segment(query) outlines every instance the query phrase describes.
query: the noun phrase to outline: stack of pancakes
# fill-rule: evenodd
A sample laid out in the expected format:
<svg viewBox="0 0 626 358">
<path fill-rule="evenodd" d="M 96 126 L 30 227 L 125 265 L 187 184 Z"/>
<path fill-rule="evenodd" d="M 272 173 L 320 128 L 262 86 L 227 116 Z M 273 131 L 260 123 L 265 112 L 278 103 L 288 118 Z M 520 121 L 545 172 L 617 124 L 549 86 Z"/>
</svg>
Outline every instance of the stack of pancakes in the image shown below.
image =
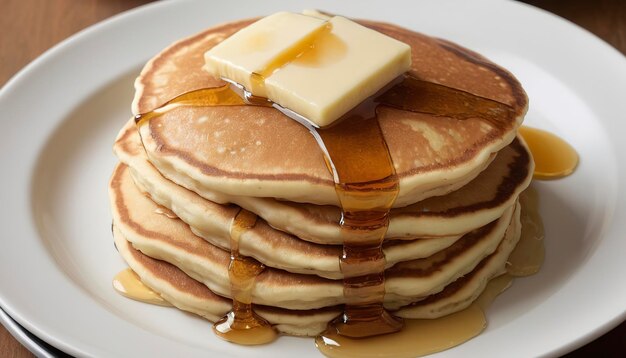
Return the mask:
<svg viewBox="0 0 626 358">
<path fill-rule="evenodd" d="M 252 298 L 256 312 L 285 333 L 297 335 L 318 335 L 340 312 L 345 301 L 340 260 L 342 253 L 341 214 L 332 175 L 326 165 L 322 151 L 306 128 L 272 108 L 247 106 L 216 107 L 180 107 L 138 125 L 131 119 L 118 136 L 113 148 L 120 161 L 110 182 L 115 244 L 123 257 L 144 283 L 178 308 L 215 320 L 230 310 L 229 252 L 231 224 L 242 208 L 259 215 L 255 225 L 240 236 L 239 253 L 254 258 L 266 266 L 253 287 Z M 505 272 L 507 259 L 521 235 L 519 195 L 532 180 L 533 160 L 517 132 L 527 108 L 527 96 L 512 75 L 477 54 L 446 41 L 433 38 L 387 24 L 364 22 L 368 26 L 413 46 L 412 76 L 509 106 L 515 114 L 498 125 L 477 117 L 460 119 L 431 114 L 407 112 L 391 108 L 380 108 L 378 116 L 399 180 L 400 192 L 390 215 L 390 222 L 383 248 L 386 261 L 384 306 L 397 316 L 408 318 L 436 318 L 465 308 L 481 293 L 489 279 Z M 176 96 L 193 90 L 224 85 L 202 71 L 204 52 L 252 21 L 241 21 L 218 26 L 174 44 L 149 61 L 137 80 L 133 112 L 137 114 L 150 112 Z"/>
</svg>

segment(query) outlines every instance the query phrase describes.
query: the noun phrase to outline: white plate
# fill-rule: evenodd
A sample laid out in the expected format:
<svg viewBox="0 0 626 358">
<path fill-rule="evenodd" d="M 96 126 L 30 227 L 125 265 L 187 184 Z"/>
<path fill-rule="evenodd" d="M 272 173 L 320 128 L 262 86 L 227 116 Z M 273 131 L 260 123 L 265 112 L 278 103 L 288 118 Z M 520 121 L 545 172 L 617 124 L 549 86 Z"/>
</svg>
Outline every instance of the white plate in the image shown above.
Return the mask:
<svg viewBox="0 0 626 358">
<path fill-rule="evenodd" d="M 249 348 L 232 345 L 215 338 L 207 322 L 175 310 L 142 304 L 121 297 L 111 290 L 111 277 L 125 266 L 113 247 L 110 231 L 111 219 L 108 206 L 107 182 L 116 160 L 110 150 L 117 131 L 130 116 L 129 107 L 133 92 L 132 83 L 142 64 L 170 42 L 217 23 L 288 9 L 318 8 L 355 17 L 383 20 L 448 39 L 478 51 L 510 69 L 522 82 L 532 100 L 526 123 L 555 132 L 574 145 L 581 155 L 581 164 L 575 175 L 560 181 L 536 183 L 543 197 L 541 209 L 546 223 L 547 251 L 545 268 L 537 276 L 517 281 L 489 310 L 489 326 L 483 334 L 461 346 L 445 352 L 445 356 L 529 356 L 561 354 L 591 340 L 624 320 L 626 308 L 625 211 L 624 179 L 626 175 L 626 126 L 623 118 L 626 111 L 626 59 L 616 51 L 588 33 L 552 15 L 518 3 L 503 1 L 319 1 L 207 1 L 159 2 L 112 18 L 76 35 L 46 53 L 15 76 L 0 92 L 0 224 L 2 228 L 2 248 L 0 252 L 0 305 L 23 326 L 50 343 L 74 355 L 130 357 L 139 356 L 161 356 L 208 357 L 210 353 L 248 357 L 317 356 L 313 340 L 285 337 L 265 347 Z"/>
</svg>

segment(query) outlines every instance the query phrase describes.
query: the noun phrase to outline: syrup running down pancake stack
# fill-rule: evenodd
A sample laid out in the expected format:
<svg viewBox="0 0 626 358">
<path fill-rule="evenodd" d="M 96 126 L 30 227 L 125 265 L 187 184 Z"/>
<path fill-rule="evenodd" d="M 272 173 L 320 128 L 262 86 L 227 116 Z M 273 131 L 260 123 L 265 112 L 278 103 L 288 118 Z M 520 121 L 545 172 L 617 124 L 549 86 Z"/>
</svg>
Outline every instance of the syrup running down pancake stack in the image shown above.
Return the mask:
<svg viewBox="0 0 626 358">
<path fill-rule="evenodd" d="M 378 305 L 402 326 L 401 318 L 439 318 L 469 307 L 491 279 L 507 272 L 507 260 L 518 242 L 522 228 L 519 198 L 531 181 L 534 164 L 525 144 L 516 134 L 527 108 L 527 98 L 519 83 L 510 73 L 477 54 L 452 43 L 386 24 L 365 21 L 361 24 L 412 46 L 412 68 L 402 79 L 377 98 L 376 116 L 367 123 L 376 123 L 372 135 L 362 119 L 319 130 L 305 127 L 270 106 L 245 104 L 214 89 L 228 89 L 224 82 L 203 72 L 205 52 L 248 24 L 249 20 L 220 25 L 174 44 L 149 61 L 135 82 L 134 117 L 122 129 L 113 147 L 120 162 L 109 181 L 115 242 L 119 252 L 144 283 L 172 305 L 215 321 L 242 305 L 285 334 L 315 336 L 323 333 L 339 315 L 349 327 L 352 309 Z M 357 230 L 347 224 L 360 200 L 379 200 L 381 195 L 391 197 L 377 222 L 380 227 L 366 230 L 381 232 L 385 239 L 362 250 L 350 237 Z M 351 261 L 373 261 L 379 272 L 363 270 Z M 372 171 L 389 172 L 369 180 Z M 383 141 L 378 147 L 370 142 L 372 136 Z M 370 184 L 353 191 L 354 182 Z M 357 138 L 343 142 L 336 138 Z"/>
</svg>

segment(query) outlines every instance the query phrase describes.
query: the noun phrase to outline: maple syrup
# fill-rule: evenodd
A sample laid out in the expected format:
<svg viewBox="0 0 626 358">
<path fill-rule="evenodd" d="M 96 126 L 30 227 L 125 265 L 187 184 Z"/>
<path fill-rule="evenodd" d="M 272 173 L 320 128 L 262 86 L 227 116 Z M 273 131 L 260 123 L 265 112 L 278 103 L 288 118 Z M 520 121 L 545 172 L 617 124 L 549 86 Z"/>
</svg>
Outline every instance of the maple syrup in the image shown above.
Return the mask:
<svg viewBox="0 0 626 358">
<path fill-rule="evenodd" d="M 459 313 L 435 320 L 402 320 L 387 312 L 383 306 L 385 257 L 382 253 L 382 244 L 389 222 L 389 212 L 399 191 L 398 178 L 377 118 L 378 107 L 385 106 L 407 111 L 463 120 L 477 117 L 497 128 L 512 122 L 512 117 L 519 114 L 509 105 L 439 84 L 427 82 L 408 74 L 381 95 L 370 98 L 334 124 L 323 129 L 307 125 L 325 155 L 326 163 L 335 180 L 335 187 L 342 210 L 341 227 L 344 241 L 340 267 L 344 276 L 344 294 L 346 303 L 342 314 L 330 323 L 327 330 L 315 339 L 321 351 L 328 355 L 349 356 L 361 352 L 375 353 L 381 356 L 412 356 L 431 353 L 452 347 L 478 334 L 486 326 L 481 302 L 487 302 L 485 298 Z M 269 324 L 253 312 L 250 293 L 255 277 L 263 270 L 263 266 L 253 259 L 240 256 L 238 252 L 238 236 L 255 223 L 250 218 L 255 215 L 242 210 L 242 219 L 236 219 L 231 234 L 231 261 L 229 272 L 233 295 L 233 310 L 214 325 L 215 332 L 223 338 L 240 344 L 257 344 L 272 341 L 276 334 Z M 219 87 L 201 89 L 182 94 L 152 111 L 135 117 L 138 127 L 155 117 L 181 106 L 235 106 L 252 105 L 269 107 L 274 104 L 267 99 L 256 97 L 231 84 Z M 308 52 L 301 56 L 301 61 L 318 63 L 324 59 L 307 57 Z M 484 297 L 494 297 L 501 288 L 486 289 Z M 261 83 L 267 70 L 255 75 L 253 82 Z M 493 68 L 479 59 L 462 54 L 469 60 Z M 425 343 L 417 349 L 416 340 L 425 337 Z M 450 332 L 458 329 L 463 331 L 456 332 L 450 340 Z M 510 281 L 508 275 L 500 281 Z M 434 342 L 441 339 L 445 341 L 440 344 Z M 508 78 L 503 71 L 502 76 Z"/>
<path fill-rule="evenodd" d="M 558 179 L 572 174 L 578 165 L 579 159 L 578 155 L 574 148 L 564 140 L 553 134 L 543 130 L 525 126 L 519 127 L 519 132 L 527 144 L 534 158 L 535 162 L 534 178 L 543 180 Z"/>
<path fill-rule="evenodd" d="M 383 307 L 385 277 L 384 270 L 386 263 L 382 248 L 383 241 L 389 224 L 389 213 L 399 191 L 398 178 L 375 113 L 367 115 L 353 114 L 331 127 L 320 129 L 312 129 L 319 144 L 324 150 L 328 166 L 335 179 L 335 187 L 342 211 L 341 224 L 343 243 L 343 253 L 340 259 L 340 268 L 344 276 L 344 295 L 346 303 L 343 314 L 331 322 L 322 336 L 331 335 L 335 333 L 355 338 L 398 332 L 403 326 L 402 320 L 391 315 Z"/>
<path fill-rule="evenodd" d="M 440 117 L 450 117 L 460 121 L 472 118 L 479 118 L 488 122 L 496 128 L 500 128 L 507 120 L 511 121 L 513 117 L 517 115 L 512 107 L 506 104 L 443 85 L 422 80 L 411 75 L 407 74 L 403 80 L 378 97 L 376 101 L 382 105 L 412 112 L 428 114 Z"/>
<path fill-rule="evenodd" d="M 232 89 L 230 85 L 227 84 L 220 87 L 205 88 L 184 93 L 166 102 L 154 110 L 141 114 L 135 115 L 135 122 L 138 127 L 152 119 L 179 107 L 200 107 L 205 106 L 209 107 L 214 106 L 242 106 L 247 104 L 245 99 Z"/>
<path fill-rule="evenodd" d="M 385 259 L 382 250 L 382 244 L 389 222 L 389 212 L 399 191 L 398 178 L 377 118 L 378 107 L 387 106 L 406 111 L 450 117 L 460 120 L 480 118 L 498 127 L 516 114 L 510 106 L 456 89 L 424 81 L 407 74 L 382 95 L 370 98 L 332 125 L 324 128 L 307 127 L 314 136 L 325 155 L 326 163 L 334 178 L 336 191 L 342 210 L 341 226 L 344 243 L 340 266 L 345 278 L 344 285 L 345 306 L 343 314 L 331 322 L 325 334 L 339 334 L 351 337 L 364 337 L 396 332 L 403 328 L 402 320 L 391 315 L 383 308 Z M 271 102 L 267 99 L 256 97 L 230 84 L 219 87 L 195 90 L 176 97 L 153 111 L 135 116 L 135 122 L 140 126 L 155 117 L 181 106 L 240 106 L 244 105 L 271 106 Z M 231 261 L 243 266 L 248 265 L 247 260 L 238 260 Z M 235 305 L 234 317 L 240 305 Z"/>
<path fill-rule="evenodd" d="M 252 292 L 256 278 L 266 267 L 256 260 L 239 254 L 239 243 L 241 235 L 256 224 L 257 216 L 249 211 L 242 209 L 235 217 L 231 225 L 230 236 L 230 249 L 231 253 L 228 271 L 230 281 L 233 309 L 214 324 L 213 329 L 217 336 L 228 341 L 244 345 L 256 345 L 268 343 L 276 339 L 277 333 L 270 323 L 258 315 L 253 311 Z"/>
<path fill-rule="evenodd" d="M 497 296 L 512 284 L 513 276 L 509 274 L 505 274 L 490 280 L 486 288 L 476 300 L 466 309 L 437 319 L 406 319 L 403 330 L 392 335 L 376 336 L 363 339 L 355 339 L 342 336 L 335 333 L 317 337 L 316 344 L 322 353 L 330 357 L 372 356 L 381 357 L 412 357 L 421 356 L 445 350 L 461 344 L 482 332 L 486 326 L 485 312 Z M 116 279 L 122 280 L 124 286 L 137 286 L 139 290 L 128 290 L 124 295 L 130 298 L 148 303 L 160 304 L 147 297 L 154 295 L 160 297 L 148 287 L 142 284 L 137 275 L 129 269 L 125 269 L 131 274 L 117 275 Z M 266 330 L 259 335 L 259 340 L 265 340 Z M 226 318 L 232 321 L 233 314 L 229 313 Z M 521 257 L 529 257 L 528 254 Z M 239 310 L 235 307 L 233 311 Z"/>
<path fill-rule="evenodd" d="M 125 297 L 146 303 L 164 306 L 172 306 L 169 302 L 165 300 L 157 293 L 145 285 L 134 271 L 129 268 L 126 268 L 118 273 L 113 280 L 113 286 L 116 291 Z"/>
<path fill-rule="evenodd" d="M 478 298 L 466 309 L 435 319 L 406 319 L 404 329 L 391 335 L 377 336 L 360 339 L 355 339 L 335 334 L 316 338 L 316 345 L 323 354 L 329 357 L 372 357 L 387 358 L 418 357 L 442 351 L 459 345 L 480 334 L 485 328 L 487 324 L 485 312 L 497 295 L 509 287 L 512 281 L 512 275 L 502 275 L 491 280 Z"/>
</svg>

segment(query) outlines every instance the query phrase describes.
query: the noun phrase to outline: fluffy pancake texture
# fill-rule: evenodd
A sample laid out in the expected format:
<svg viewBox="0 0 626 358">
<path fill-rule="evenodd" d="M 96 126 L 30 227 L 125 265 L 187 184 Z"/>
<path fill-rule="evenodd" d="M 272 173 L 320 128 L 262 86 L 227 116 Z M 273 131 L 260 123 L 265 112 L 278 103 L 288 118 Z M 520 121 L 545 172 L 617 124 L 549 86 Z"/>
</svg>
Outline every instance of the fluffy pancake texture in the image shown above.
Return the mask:
<svg viewBox="0 0 626 358">
<path fill-rule="evenodd" d="M 158 212 L 160 207 L 141 192 L 134 184 L 126 165 L 119 165 L 112 178 L 110 188 L 114 224 L 122 235 L 136 248 L 148 256 L 171 263 L 198 281 L 202 282 L 214 292 L 223 296 L 230 296 L 228 269 L 230 253 L 195 235 L 186 223 L 177 218 L 171 218 Z M 406 261 L 395 265 L 386 271 L 386 306 L 398 307 L 440 291 L 449 283 L 470 272 L 486 257 L 496 251 L 506 233 L 515 231 L 515 224 L 519 219 L 519 209 L 511 206 L 499 220 L 467 234 L 447 248 L 425 258 Z M 311 275 L 297 274 L 273 268 L 268 268 L 258 276 L 252 294 L 253 303 L 292 309 L 312 309 L 344 303 L 342 282 Z M 281 256 L 280 248 L 276 248 L 275 256 Z"/>
<path fill-rule="evenodd" d="M 273 227 L 307 241 L 323 244 L 342 244 L 340 222 L 341 210 L 336 206 L 295 203 L 275 199 L 227 195 L 219 192 L 205 192 L 210 199 L 204 200 L 193 191 L 186 190 L 165 178 L 149 163 L 133 122 L 129 121 L 121 131 L 113 148 L 120 160 L 132 168 L 136 183 L 146 190 L 156 202 L 170 208 L 194 228 L 205 234 L 227 235 L 227 229 L 214 232 L 209 222 L 214 216 L 205 214 L 225 211 L 225 206 L 215 203 L 233 203 L 262 217 Z M 518 196 L 529 184 L 532 177 L 533 162 L 524 143 L 517 139 L 500 151 L 493 162 L 472 181 L 458 190 L 443 196 L 430 198 L 403 208 L 391 210 L 389 228 L 386 235 L 387 239 L 411 239 L 431 237 L 457 237 L 487 224 L 500 217 L 504 211 L 514 203 Z M 191 187 L 198 188 L 196 182 Z"/>
<path fill-rule="evenodd" d="M 317 335 L 341 312 L 346 301 L 341 264 L 343 238 L 340 223 L 341 215 L 334 182 L 317 142 L 306 128 L 272 108 L 248 106 L 182 106 L 138 124 L 132 119 L 121 129 L 113 148 L 119 160 L 109 183 L 115 242 L 120 254 L 146 285 L 178 308 L 215 321 L 231 309 L 231 283 L 228 270 L 231 258 L 231 230 L 236 216 L 244 209 L 258 215 L 255 225 L 245 230 L 239 240 L 239 254 L 261 261 L 265 268 L 256 278 L 251 294 L 254 310 L 282 332 L 293 335 Z M 489 280 L 506 272 L 506 262 L 521 236 L 519 196 L 531 181 L 534 163 L 526 145 L 516 132 L 527 110 L 528 100 L 520 84 L 510 73 L 480 55 L 452 43 L 387 24 L 363 21 L 364 25 L 411 45 L 413 57 L 410 75 L 422 81 L 450 88 L 481 100 L 498 102 L 510 109 L 510 115 L 496 123 L 476 115 L 461 119 L 434 114 L 409 112 L 386 106 L 378 107 L 378 120 L 399 180 L 400 191 L 392 209 L 383 247 L 385 262 L 385 308 L 400 317 L 433 319 L 467 308 L 485 288 Z M 243 20 L 220 25 L 173 44 L 148 62 L 135 82 L 136 93 L 132 106 L 133 115 L 148 113 L 184 92 L 225 85 L 202 70 L 205 52 L 254 20 Z"/>
<path fill-rule="evenodd" d="M 135 249 L 131 245 L 115 227 L 114 234 L 116 246 L 121 255 L 129 265 L 138 275 L 145 284 L 179 309 L 199 315 L 211 321 L 216 321 L 228 312 L 232 306 L 231 300 L 215 294 L 204 285 L 188 276 L 182 271 L 169 263 L 151 258 Z M 270 322 L 279 331 L 290 335 L 303 336 L 315 336 L 324 330 L 328 322 L 342 312 L 339 307 L 332 307 L 314 310 L 301 310 L 297 311 L 281 309 L 271 307 L 257 306 L 255 312 Z"/>
<path fill-rule="evenodd" d="M 219 192 L 231 195 L 258 197 L 274 197 L 296 202 L 338 205 L 332 177 L 326 167 L 322 153 L 314 139 L 304 127 L 272 108 L 247 106 L 231 107 L 181 107 L 151 120 L 139 129 L 150 161 L 169 179 L 210 199 L 210 192 Z M 414 59 L 411 74 L 422 80 L 456 88 L 480 97 L 499 101 L 509 106 L 514 114 L 496 126 L 480 118 L 459 119 L 405 111 L 384 107 L 379 110 L 379 121 L 400 181 L 400 192 L 394 206 L 402 207 L 432 196 L 441 195 L 459 188 L 477 176 L 489 163 L 497 152 L 513 140 L 527 108 L 527 98 L 517 80 L 505 70 L 474 53 L 452 44 L 390 25 L 366 22 L 372 28 L 409 44 L 413 49 Z M 136 81 L 137 90 L 133 107 L 134 114 L 145 113 L 184 92 L 221 83 L 201 71 L 204 52 L 249 22 L 243 21 L 216 27 L 173 45 L 150 61 Z"/>
</svg>

